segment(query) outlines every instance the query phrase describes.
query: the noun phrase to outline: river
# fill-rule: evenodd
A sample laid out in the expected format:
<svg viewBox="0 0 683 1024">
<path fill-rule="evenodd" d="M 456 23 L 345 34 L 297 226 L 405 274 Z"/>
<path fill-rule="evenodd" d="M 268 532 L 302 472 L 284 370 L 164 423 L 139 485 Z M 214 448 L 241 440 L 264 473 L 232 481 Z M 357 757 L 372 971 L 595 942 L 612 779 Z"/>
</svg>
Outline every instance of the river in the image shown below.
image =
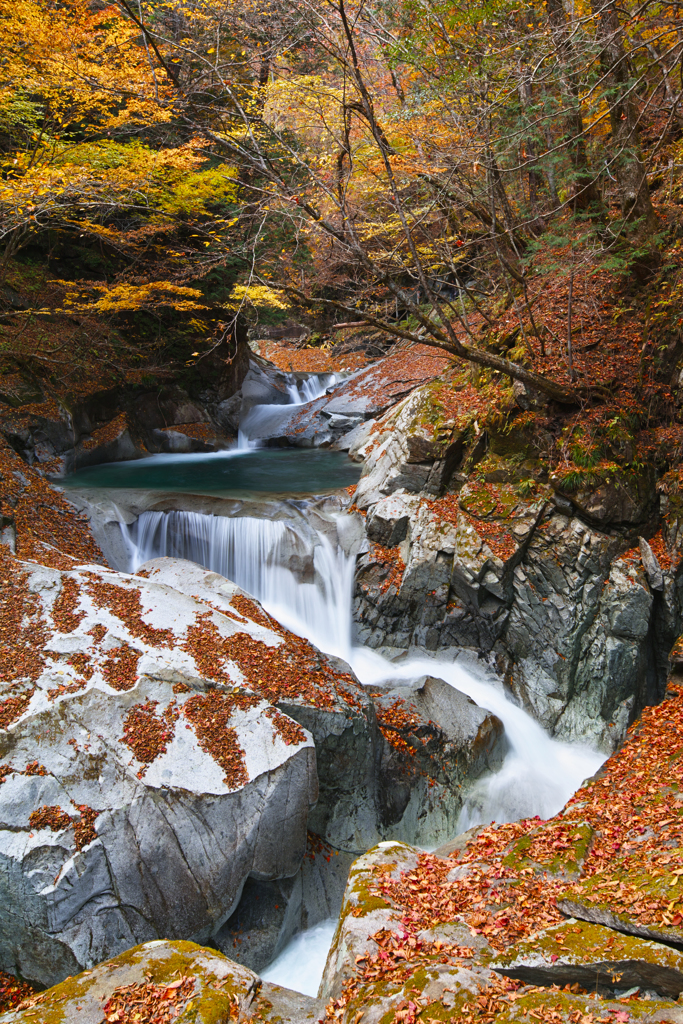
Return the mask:
<svg viewBox="0 0 683 1024">
<path fill-rule="evenodd" d="M 499 717 L 505 726 L 509 750 L 500 770 L 478 781 L 468 794 L 460 816 L 460 832 L 480 823 L 509 821 L 537 815 L 543 819 L 556 814 L 584 780 L 598 769 L 605 756 L 588 748 L 553 740 L 530 715 L 507 699 L 500 683 L 489 673 L 464 659 L 446 660 L 420 652 L 397 663 L 386 660 L 376 652 L 353 643 L 352 603 L 355 559 L 322 533 L 315 534 L 311 550 L 311 529 L 298 531 L 295 523 L 248 517 L 229 518 L 182 511 L 144 512 L 133 526 L 121 526 L 130 554 L 130 572 L 149 559 L 163 555 L 188 558 L 224 575 L 260 600 L 270 614 L 288 628 L 312 641 L 322 650 L 345 659 L 363 684 L 373 684 L 387 678 L 409 680 L 428 674 L 442 678 Z M 329 920 L 297 936 L 263 974 L 263 978 L 315 996 L 336 923 Z M 295 541 L 298 548 L 308 547 L 315 569 L 313 582 L 302 582 L 295 572 L 282 565 Z"/>
<path fill-rule="evenodd" d="M 336 452 L 262 449 L 252 435 L 270 430 L 289 409 L 317 398 L 334 381 L 333 377 L 293 383 L 283 405 L 254 405 L 241 423 L 237 449 L 213 454 L 164 456 L 90 468 L 71 478 L 70 487 L 140 488 L 231 497 L 289 495 L 287 514 L 278 518 L 212 515 L 190 511 L 143 511 L 132 524 L 120 523 L 129 564 L 122 567 L 132 572 L 149 559 L 164 556 L 187 558 L 227 577 L 261 601 L 266 610 L 284 626 L 314 643 L 323 651 L 347 660 L 362 683 L 372 685 L 386 679 L 411 681 L 426 674 L 440 677 L 498 716 L 504 724 L 509 749 L 500 770 L 479 780 L 467 794 L 459 820 L 460 832 L 478 824 L 536 816 L 547 818 L 558 812 L 581 783 L 598 769 L 605 756 L 583 746 L 554 741 L 525 711 L 507 699 L 499 680 L 470 656 L 443 658 L 420 651 L 395 663 L 354 642 L 352 614 L 355 556 L 340 539 L 353 532 L 349 515 L 327 515 L 327 529 L 321 529 L 314 501 L 310 505 L 304 495 L 347 486 L 357 480 L 360 468 Z M 262 977 L 309 995 L 316 995 L 336 922 L 324 921 L 295 937 Z M 265 515 L 276 506 L 263 504 Z"/>
</svg>

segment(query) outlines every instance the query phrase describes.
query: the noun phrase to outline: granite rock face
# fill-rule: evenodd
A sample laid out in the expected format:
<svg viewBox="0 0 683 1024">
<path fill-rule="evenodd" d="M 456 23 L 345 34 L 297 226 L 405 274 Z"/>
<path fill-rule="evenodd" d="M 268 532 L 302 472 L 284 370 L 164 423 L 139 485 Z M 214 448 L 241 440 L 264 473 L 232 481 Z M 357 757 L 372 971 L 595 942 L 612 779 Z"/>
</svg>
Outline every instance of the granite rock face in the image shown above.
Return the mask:
<svg viewBox="0 0 683 1024">
<path fill-rule="evenodd" d="M 411 452 L 426 453 L 425 431 L 433 444 L 434 425 L 425 426 L 424 404 L 431 390 L 425 385 L 385 415 L 350 454 L 366 461 L 354 501 L 367 511 L 366 530 L 371 547 L 357 562 L 354 614 L 358 640 L 392 657 L 410 649 L 443 650 L 467 647 L 483 655 L 504 679 L 508 692 L 554 734 L 566 740 L 584 740 L 613 751 L 642 707 L 663 698 L 669 652 L 683 621 L 682 589 L 675 573 L 661 566 L 641 531 L 650 530 L 656 495 L 647 474 L 609 500 L 607 494 L 561 496 L 546 482 L 521 478 L 518 466 L 492 456 L 479 476 L 453 471 L 449 458 L 461 467 L 463 450 L 468 459 L 479 458 L 477 437 L 455 428 L 447 438 L 444 424 L 436 424 L 444 439 L 423 461 L 411 461 Z M 676 547 L 676 521 L 672 516 L 668 534 Z"/>
<path fill-rule="evenodd" d="M 248 880 L 237 909 L 223 927 L 212 938 L 211 943 L 231 958 L 258 972 L 262 970 L 277 957 L 296 934 L 339 915 L 350 866 L 356 858 L 354 854 L 337 851 L 310 833 L 308 846 L 300 871 L 292 878 L 270 881 Z"/>
<path fill-rule="evenodd" d="M 359 508 L 365 509 L 376 505 L 381 499 L 398 491 L 413 494 L 437 495 L 448 481 L 463 452 L 469 433 L 468 425 L 461 430 L 452 419 L 432 422 L 432 387 L 428 384 L 416 389 L 388 413 L 375 428 L 375 434 L 370 441 L 353 447 L 352 454 L 365 460 L 364 472 L 354 499 Z"/>
</svg>

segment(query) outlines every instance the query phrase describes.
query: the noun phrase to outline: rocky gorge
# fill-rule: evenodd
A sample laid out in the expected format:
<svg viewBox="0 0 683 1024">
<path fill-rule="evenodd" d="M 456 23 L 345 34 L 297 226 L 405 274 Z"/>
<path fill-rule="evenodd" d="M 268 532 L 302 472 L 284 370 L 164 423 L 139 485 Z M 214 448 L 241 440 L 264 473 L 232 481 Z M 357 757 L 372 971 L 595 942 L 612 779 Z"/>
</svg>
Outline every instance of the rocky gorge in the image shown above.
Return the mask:
<svg viewBox="0 0 683 1024">
<path fill-rule="evenodd" d="M 321 989 L 330 1019 L 375 1019 L 414 1022 L 426 1008 L 435 1019 L 466 1018 L 479 998 L 499 1016 L 527 986 L 589 986 L 584 954 L 567 967 L 500 973 L 495 956 L 519 915 L 514 879 L 522 879 L 530 927 L 545 928 L 554 944 L 563 909 L 581 919 L 578 901 L 554 893 L 592 872 L 606 824 L 561 814 L 547 824 L 495 825 L 427 856 L 418 848 L 450 841 L 505 761 L 512 741 L 499 716 L 456 689 L 445 665 L 499 682 L 500 701 L 525 712 L 560 741 L 586 744 L 607 754 L 618 750 L 645 707 L 664 704 L 672 647 L 682 628 L 676 503 L 648 472 L 584 490 L 565 488 L 544 469 L 537 433 L 482 427 L 471 395 L 439 355 L 397 347 L 384 360 L 346 375 L 321 377 L 310 401 L 299 376 L 245 353 L 241 381 L 192 394 L 174 385 L 160 395 L 97 395 L 68 409 L 18 408 L 3 426 L 5 609 L 2 649 L 14 652 L 2 699 L 3 928 L 0 967 L 37 986 L 57 986 L 2 1019 L 60 1019 L 114 1005 L 125 988 L 144 996 L 181 991 L 183 1019 L 312 1019 L 325 1006 L 261 983 L 257 976 L 299 931 L 342 913 Z M 346 451 L 363 471 L 358 486 L 320 496 L 234 498 L 205 492 L 70 489 L 63 473 L 127 459 L 227 450 L 247 425 L 246 445 Z M 330 636 L 344 614 L 358 644 L 396 668 L 360 682 L 348 649 L 326 654 L 273 618 L 276 590 L 325 605 Z M 679 940 L 651 928 L 640 945 L 594 961 L 629 978 L 629 984 L 596 986 L 612 998 L 634 987 L 675 999 L 679 965 L 673 952 L 652 979 L 645 968 Z M 470 899 L 471 880 L 500 872 L 500 893 Z M 562 864 L 523 853 L 527 835 L 545 849 L 558 841 Z M 590 918 L 598 946 L 624 927 L 604 915 Z M 425 894 L 425 912 L 384 891 L 383 883 Z M 192 546 L 206 528 L 214 539 L 201 557 Z M 537 398 L 519 392 L 517 408 L 522 419 Z M 570 1021 L 583 996 L 554 1011 Z M 605 778 L 629 756 L 629 740 Z M 638 826 L 618 846 L 639 842 Z M 539 957 L 520 946 L 518 962 Z M 624 1013 L 613 1000 L 600 1013 Z"/>
</svg>

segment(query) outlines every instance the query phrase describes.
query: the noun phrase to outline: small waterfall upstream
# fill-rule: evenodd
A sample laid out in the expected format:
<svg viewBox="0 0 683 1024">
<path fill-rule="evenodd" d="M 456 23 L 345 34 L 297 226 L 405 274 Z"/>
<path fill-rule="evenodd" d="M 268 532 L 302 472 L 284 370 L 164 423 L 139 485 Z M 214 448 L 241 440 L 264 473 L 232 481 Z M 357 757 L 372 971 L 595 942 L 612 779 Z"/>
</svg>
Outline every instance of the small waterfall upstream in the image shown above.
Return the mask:
<svg viewBox="0 0 683 1024">
<path fill-rule="evenodd" d="M 355 557 L 309 525 L 303 516 L 300 521 L 214 516 L 182 511 L 158 512 L 144 512 L 133 526 L 121 526 L 129 550 L 131 572 L 148 559 L 164 555 L 190 559 L 231 579 L 261 601 L 268 612 L 285 626 L 315 643 L 321 649 L 348 661 L 363 684 L 374 684 L 386 679 L 415 679 L 427 673 L 442 678 L 503 720 L 510 749 L 499 772 L 480 779 L 470 791 L 460 814 L 459 831 L 490 821 L 509 821 L 528 816 L 550 817 L 560 809 L 585 778 L 593 774 L 605 758 L 590 749 L 553 740 L 525 711 L 508 701 L 496 680 L 452 662 L 421 654 L 393 664 L 371 649 L 352 645 L 352 604 Z M 337 923 L 328 919 L 295 936 L 262 975 L 263 979 L 315 997 Z M 336 527 L 343 527 L 344 516 L 336 516 Z"/>
<path fill-rule="evenodd" d="M 325 394 L 327 390 L 337 382 L 337 376 L 333 374 L 317 374 L 300 381 L 294 380 L 286 385 L 289 402 L 282 404 L 262 404 L 254 405 L 239 424 L 237 448 L 241 450 L 249 450 L 260 446 L 259 437 L 276 435 L 278 426 L 291 415 L 292 406 L 299 406 L 311 402 Z"/>
</svg>

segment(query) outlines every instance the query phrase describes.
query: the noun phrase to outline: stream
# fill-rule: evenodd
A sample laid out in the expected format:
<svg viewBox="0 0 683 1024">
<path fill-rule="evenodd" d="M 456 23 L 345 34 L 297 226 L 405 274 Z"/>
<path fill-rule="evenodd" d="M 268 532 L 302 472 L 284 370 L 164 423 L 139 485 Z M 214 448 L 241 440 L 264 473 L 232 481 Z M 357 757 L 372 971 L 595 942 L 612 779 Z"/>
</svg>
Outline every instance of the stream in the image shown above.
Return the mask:
<svg viewBox="0 0 683 1024">
<path fill-rule="evenodd" d="M 183 511 L 146 511 L 131 526 L 121 525 L 130 558 L 128 570 L 133 572 L 146 561 L 162 555 L 190 559 L 229 578 L 258 599 L 269 613 L 287 628 L 313 642 L 321 650 L 347 660 L 362 683 L 369 686 L 387 679 L 410 681 L 426 674 L 438 676 L 472 698 L 476 703 L 498 715 L 505 727 L 509 748 L 501 770 L 480 780 L 470 791 L 461 812 L 460 831 L 491 821 L 511 821 L 523 817 L 549 818 L 561 808 L 585 778 L 595 773 L 605 757 L 586 747 L 553 740 L 529 714 L 508 700 L 495 676 L 462 659 L 448 660 L 423 652 L 393 663 L 371 649 L 353 643 L 352 607 L 355 555 L 346 554 L 340 542 L 334 545 L 324 533 L 296 528 L 296 522 L 248 517 L 223 517 Z M 309 583 L 285 564 L 303 549 L 313 564 Z M 343 537 L 344 514 L 332 517 Z"/>
<path fill-rule="evenodd" d="M 119 522 L 129 564 L 119 567 L 131 572 L 153 557 L 168 556 L 188 559 L 223 575 L 257 598 L 273 617 L 326 652 L 347 660 L 362 683 L 375 684 L 387 679 L 411 681 L 426 674 L 440 677 L 501 718 L 508 739 L 508 750 L 501 769 L 478 780 L 466 796 L 459 820 L 460 832 L 478 824 L 536 816 L 547 818 L 558 812 L 581 783 L 598 769 L 605 756 L 584 746 L 566 744 L 550 738 L 536 721 L 506 698 L 500 681 L 467 656 L 450 661 L 423 652 L 392 662 L 353 641 L 352 603 L 357 546 L 347 542 L 352 530 L 352 516 L 330 512 L 322 525 L 318 506 L 299 496 L 342 488 L 358 480 L 359 467 L 339 453 L 319 450 L 259 449 L 250 436 L 251 430 L 324 392 L 329 380 L 292 385 L 289 405 L 253 406 L 240 426 L 238 449 L 209 455 L 164 455 L 132 462 L 97 466 L 80 472 L 64 483 L 75 488 L 132 488 L 230 496 L 289 495 L 275 519 L 232 514 L 213 515 L 192 511 L 144 511 L 132 522 Z M 315 996 L 336 924 L 325 920 L 295 937 L 263 974 L 264 979 Z M 263 505 L 265 517 L 279 507 Z"/>
<path fill-rule="evenodd" d="M 460 813 L 460 832 L 478 824 L 536 816 L 547 818 L 558 812 L 577 788 L 598 769 L 605 756 L 588 748 L 555 741 L 524 710 L 511 703 L 494 677 L 463 661 L 449 661 L 422 653 L 397 663 L 386 660 L 376 652 L 353 643 L 352 604 L 355 558 L 320 532 L 312 549 L 313 577 L 309 583 L 283 564 L 293 549 L 310 546 L 311 536 L 289 522 L 248 517 L 229 518 L 182 511 L 145 511 L 132 526 L 121 525 L 130 556 L 129 571 L 134 571 L 148 559 L 164 555 L 191 559 L 229 578 L 259 599 L 268 612 L 290 630 L 310 640 L 321 649 L 347 661 L 363 684 L 374 684 L 386 679 L 412 680 L 428 673 L 443 679 L 501 718 L 510 747 L 500 770 L 479 780 L 470 790 Z M 296 936 L 262 975 L 264 979 L 315 996 L 337 922 L 325 921 Z M 343 533 L 344 515 L 335 517 Z"/>
</svg>

